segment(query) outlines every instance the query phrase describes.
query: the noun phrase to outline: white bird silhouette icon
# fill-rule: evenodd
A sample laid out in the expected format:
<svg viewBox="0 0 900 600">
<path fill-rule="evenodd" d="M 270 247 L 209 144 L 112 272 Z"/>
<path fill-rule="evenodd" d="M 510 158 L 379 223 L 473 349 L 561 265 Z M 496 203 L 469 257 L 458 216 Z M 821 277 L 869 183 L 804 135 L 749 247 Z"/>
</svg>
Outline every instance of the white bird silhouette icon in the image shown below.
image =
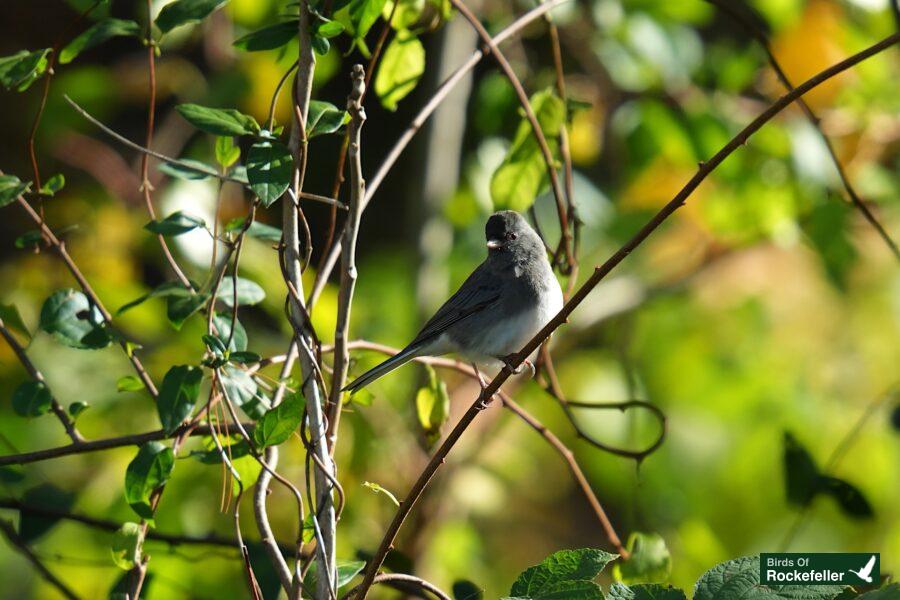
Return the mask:
<svg viewBox="0 0 900 600">
<path fill-rule="evenodd" d="M 847 571 L 857 575 L 861 579 L 870 584 L 872 581 L 871 573 L 874 567 L 876 559 L 876 555 L 872 555 L 866 565 L 861 569 L 857 571 L 850 569 Z"/>
</svg>

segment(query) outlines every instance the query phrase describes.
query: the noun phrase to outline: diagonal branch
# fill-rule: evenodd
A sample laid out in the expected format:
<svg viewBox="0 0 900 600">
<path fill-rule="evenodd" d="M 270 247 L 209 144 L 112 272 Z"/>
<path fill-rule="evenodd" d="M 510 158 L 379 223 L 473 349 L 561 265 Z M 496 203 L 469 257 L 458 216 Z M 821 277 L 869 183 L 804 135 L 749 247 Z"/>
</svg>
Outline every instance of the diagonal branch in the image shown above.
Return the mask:
<svg viewBox="0 0 900 600">
<path fill-rule="evenodd" d="M 900 260 L 900 249 L 855 190 L 838 157 L 831 141 L 821 127 L 821 120 L 817 117 L 804 99 L 799 98 L 797 102 L 807 119 L 816 130 L 824 143 L 838 174 L 844 188 L 851 202 L 860 212 L 875 230 L 898 260 Z M 780 81 L 787 90 L 791 90 L 793 86 L 787 75 L 774 55 L 767 37 L 761 28 L 753 23 L 737 10 L 722 0 L 705 0 L 717 7 L 740 25 L 750 37 L 755 39 L 765 52 L 770 64 Z"/>
<path fill-rule="evenodd" d="M 466 430 L 516 368 L 550 336 L 586 298 L 598 283 L 616 267 L 685 202 L 702 181 L 753 134 L 795 100 L 825 81 L 870 57 L 900 42 L 900 33 L 896 33 L 817 74 L 781 97 L 736 135 L 708 161 L 700 164 L 695 174 L 676 196 L 604 263 L 596 268 L 591 276 L 572 296 L 555 317 L 521 349 L 482 391 L 434 454 L 403 501 L 383 537 L 378 549 L 368 564 L 359 594 L 363 599 L 372 584 L 403 523 L 449 453 Z"/>
<path fill-rule="evenodd" d="M 0 334 L 7 342 L 25 369 L 35 381 L 42 382 L 46 387 L 46 382 L 42 374 L 31 361 L 27 355 L 24 349 L 8 329 L 2 319 L 0 319 Z M 51 396 L 51 409 L 60 421 L 69 436 L 75 444 L 84 442 L 84 438 L 76 428 L 74 423 L 58 401 L 55 396 Z"/>
</svg>

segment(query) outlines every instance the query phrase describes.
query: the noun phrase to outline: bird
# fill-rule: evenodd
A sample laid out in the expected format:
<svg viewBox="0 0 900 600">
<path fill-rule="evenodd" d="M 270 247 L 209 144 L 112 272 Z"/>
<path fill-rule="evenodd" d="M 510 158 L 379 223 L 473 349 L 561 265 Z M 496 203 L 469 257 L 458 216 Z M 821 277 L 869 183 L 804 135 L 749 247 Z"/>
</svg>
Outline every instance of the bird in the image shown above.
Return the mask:
<svg viewBox="0 0 900 600">
<path fill-rule="evenodd" d="M 872 583 L 873 579 L 871 575 L 873 569 L 876 561 L 876 556 L 872 555 L 865 566 L 858 571 L 851 569 L 847 571 L 856 574 L 859 578 L 868 583 Z"/>
<path fill-rule="evenodd" d="M 563 294 L 549 262 L 543 241 L 523 217 L 515 211 L 506 210 L 491 214 L 485 226 L 487 257 L 427 322 L 411 342 L 398 353 L 358 377 L 342 390 L 353 393 L 417 357 L 455 353 L 471 361 L 484 387 L 477 365 L 502 363 L 512 367 L 510 359 L 562 309 Z"/>
</svg>

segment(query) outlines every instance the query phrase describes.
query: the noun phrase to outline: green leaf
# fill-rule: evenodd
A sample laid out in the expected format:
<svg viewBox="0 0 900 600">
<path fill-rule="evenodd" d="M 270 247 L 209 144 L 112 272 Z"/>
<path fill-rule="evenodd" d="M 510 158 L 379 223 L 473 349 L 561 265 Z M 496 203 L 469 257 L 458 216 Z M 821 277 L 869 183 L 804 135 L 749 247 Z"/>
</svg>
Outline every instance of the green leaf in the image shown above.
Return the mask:
<svg viewBox="0 0 900 600">
<path fill-rule="evenodd" d="M 192 412 L 196 403 L 203 374 L 200 368 L 188 365 L 180 365 L 170 368 L 164 377 L 157 401 L 157 406 L 160 420 L 167 434 L 171 435 L 184 421 Z"/>
<path fill-rule="evenodd" d="M 554 553 L 538 565 L 529 568 L 520 575 L 511 587 L 510 596 L 525 598 L 595 598 L 602 600 L 603 597 L 599 587 L 591 581 L 599 574 L 608 563 L 618 556 L 600 550 L 587 548 L 574 550 L 564 550 Z M 573 595 L 557 595 L 565 592 Z"/>
<path fill-rule="evenodd" d="M 276 227 L 257 221 L 253 221 L 250 225 L 246 232 L 248 236 L 265 241 L 274 242 L 280 242 L 282 237 L 282 231 Z M 241 231 L 245 222 L 245 218 L 240 217 L 230 221 L 225 227 L 225 231 L 229 233 L 235 233 Z"/>
<path fill-rule="evenodd" d="M 669 551 L 664 540 L 660 535 L 653 533 L 648 534 L 635 532 L 628 537 L 627 548 L 631 556 L 627 561 L 617 563 L 614 567 L 614 578 L 627 584 L 636 583 L 661 583 L 668 579 L 671 569 L 671 559 Z"/>
<path fill-rule="evenodd" d="M 212 167 L 200 161 L 189 159 L 180 159 L 180 163 L 175 163 L 163 162 L 157 167 L 159 171 L 171 177 L 184 180 L 205 180 L 211 176 L 210 171 L 215 171 Z"/>
<path fill-rule="evenodd" d="M 52 401 L 52 397 L 46 385 L 40 381 L 26 381 L 19 385 L 14 391 L 12 397 L 12 405 L 14 410 L 19 416 L 26 417 L 38 417 L 48 412 L 51 406 Z"/>
<path fill-rule="evenodd" d="M 73 419 L 78 419 L 76 418 L 91 406 L 86 402 L 80 401 L 76 401 L 69 404 L 68 410 L 69 414 Z"/>
<path fill-rule="evenodd" d="M 107 18 L 98 22 L 75 38 L 66 46 L 62 50 L 59 55 L 59 64 L 66 64 L 72 61 L 82 52 L 101 44 L 109 39 L 122 36 L 139 38 L 141 34 L 141 28 L 135 21 L 111 18 Z"/>
<path fill-rule="evenodd" d="M 47 70 L 48 62 L 47 55 L 51 52 L 50 47 L 30 52 L 24 49 L 15 54 L 0 58 L 0 83 L 8 90 L 16 89 L 20 91 L 24 91 Z"/>
<path fill-rule="evenodd" d="M 826 273 L 833 284 L 839 289 L 845 289 L 847 277 L 858 257 L 858 253 L 850 238 L 851 220 L 853 216 L 853 209 L 841 202 L 835 202 L 830 198 L 815 206 L 801 223 L 802 228 L 809 238 L 818 254 Z"/>
<path fill-rule="evenodd" d="M 328 39 L 335 37 L 343 33 L 345 29 L 343 24 L 337 21 L 325 19 L 320 19 L 314 29 L 315 35 Z"/>
<path fill-rule="evenodd" d="M 376 493 L 380 493 L 385 495 L 398 507 L 400 507 L 400 503 L 394 494 L 379 484 L 372 482 L 366 481 L 362 484 L 365 487 Z"/>
<path fill-rule="evenodd" d="M 339 10 L 335 10 L 335 14 L 336 20 L 346 20 L 345 24 L 350 26 L 348 28 L 355 40 L 361 41 L 367 34 L 371 28 L 377 21 L 381 14 L 387 0 L 352 0 Z"/>
<path fill-rule="evenodd" d="M 446 384 L 438 378 L 435 372 L 430 366 L 426 366 L 429 377 L 428 385 L 418 390 L 416 397 L 416 406 L 418 419 L 429 445 L 433 445 L 440 438 L 441 428 L 446 421 L 449 415 L 450 402 Z"/>
<path fill-rule="evenodd" d="M 861 491 L 853 485 L 845 481 L 835 477 L 829 476 L 821 476 L 817 487 L 820 492 L 831 496 L 836 500 L 842 511 L 846 515 L 857 518 L 870 518 L 874 516 L 874 512 L 871 506 Z"/>
<path fill-rule="evenodd" d="M 900 600 L 900 583 L 891 583 L 879 589 L 870 591 L 862 594 L 857 597 L 857 600 Z"/>
<path fill-rule="evenodd" d="M 491 196 L 496 210 L 509 209 L 523 212 L 529 208 L 547 181 L 546 164 L 529 122 L 523 117 L 518 127 L 517 132 L 504 160 L 492 176 L 490 187 Z M 566 115 L 565 103 L 549 88 L 533 95 L 530 100 L 530 104 L 553 155 L 557 153 L 557 137 Z"/>
<path fill-rule="evenodd" d="M 235 495 L 239 494 L 242 488 L 246 490 L 253 486 L 257 480 L 261 471 L 261 465 L 257 459 L 250 453 L 248 447 L 248 452 L 241 456 L 231 460 L 232 466 L 237 473 L 240 481 L 233 480 L 233 490 Z"/>
<path fill-rule="evenodd" d="M 664 586 L 657 584 L 640 584 L 629 586 L 619 583 L 614 583 L 611 587 L 606 600 L 687 600 L 685 594 L 682 590 L 668 586 Z"/>
<path fill-rule="evenodd" d="M 150 499 L 153 492 L 167 482 L 174 466 L 174 454 L 170 448 L 159 442 L 153 441 L 141 446 L 137 454 L 127 467 L 125 477 L 125 494 L 126 500 L 134 511 L 143 518 L 152 521 L 154 515 L 150 505 Z"/>
<path fill-rule="evenodd" d="M 805 506 L 810 503 L 816 492 L 819 471 L 812 456 L 796 439 L 790 432 L 784 432 L 784 453 L 783 457 L 786 489 L 788 502 L 800 506 Z"/>
<path fill-rule="evenodd" d="M 248 279 L 238 277 L 236 289 L 237 295 L 237 305 L 244 306 L 257 304 L 265 299 L 266 294 L 262 287 L 256 283 Z M 227 276 L 222 280 L 217 293 L 217 299 L 230 308 L 234 306 L 235 294 L 234 280 L 231 276 Z"/>
<path fill-rule="evenodd" d="M 294 20 L 278 23 L 252 32 L 236 40 L 233 45 L 238 48 L 250 52 L 276 49 L 284 46 L 294 39 L 298 37 L 299 31 L 299 21 L 295 18 Z"/>
<path fill-rule="evenodd" d="M 172 295 L 167 297 L 167 317 L 173 327 L 178 331 L 185 321 L 207 303 L 209 299 L 209 294 L 203 293 L 195 293 L 184 296 Z"/>
<path fill-rule="evenodd" d="M 387 2 L 384 7 L 382 13 L 382 17 L 384 21 L 388 21 L 393 14 L 391 25 L 395 30 L 412 29 L 421 19 L 426 5 L 425 0 L 397 0 L 398 4 L 395 10 L 394 6 L 395 2 L 391 1 Z"/>
<path fill-rule="evenodd" d="M 194 104 L 182 104 L 176 106 L 176 110 L 189 122 L 200 130 L 219 136 L 230 136 L 253 135 L 259 132 L 259 126 L 253 117 L 244 114 L 234 109 L 226 109 L 212 108 Z"/>
<path fill-rule="evenodd" d="M 17 308 L 14 304 L 0 304 L 0 320 L 4 323 L 6 327 L 21 334 L 27 338 L 31 339 L 31 334 L 28 328 L 25 324 Z"/>
<path fill-rule="evenodd" d="M 292 158 L 288 148 L 278 141 L 265 140 L 256 143 L 249 149 L 246 159 L 248 180 L 251 189 L 266 207 L 270 206 L 284 194 L 291 182 L 292 170 Z"/>
<path fill-rule="evenodd" d="M 231 342 L 227 349 L 231 352 L 239 352 L 246 351 L 248 344 L 248 339 L 246 331 L 238 319 L 234 319 L 234 336 L 231 335 L 232 323 L 232 314 L 228 313 L 217 313 L 213 318 L 213 325 L 218 333 L 217 337 L 224 348 L 226 342 L 231 336 Z"/>
<path fill-rule="evenodd" d="M 314 51 L 321 56 L 325 55 L 329 52 L 330 48 L 330 44 L 329 40 L 323 37 L 318 36 L 314 36 L 311 41 Z"/>
<path fill-rule="evenodd" d="M 240 157 L 240 148 L 234 144 L 234 139 L 230 136 L 221 136 L 216 138 L 215 147 L 215 152 L 216 160 L 223 169 L 227 169 L 237 161 Z"/>
<path fill-rule="evenodd" d="M 79 291 L 68 289 L 55 292 L 43 304 L 40 316 L 40 328 L 53 336 L 64 345 L 80 349 L 99 349 L 110 345 L 112 338 L 104 327 L 103 318 L 97 307 L 92 305 L 86 296 Z"/>
<path fill-rule="evenodd" d="M 166 33 L 178 26 L 201 21 L 218 8 L 225 4 L 228 0 L 178 0 L 164 6 L 157 17 L 155 23 L 162 33 Z"/>
<path fill-rule="evenodd" d="M 0 175 L 0 207 L 8 205 L 14 201 L 29 190 L 31 182 L 21 182 L 18 177 L 11 175 Z"/>
<path fill-rule="evenodd" d="M 412 33 L 408 31 L 399 31 L 384 51 L 375 81 L 374 88 L 385 108 L 392 111 L 396 110 L 398 102 L 410 93 L 416 86 L 425 69 L 425 50 L 418 38 Z"/>
<path fill-rule="evenodd" d="M 38 230 L 30 230 L 18 237 L 17 237 L 14 243 L 15 247 L 21 249 L 30 249 L 39 246 L 43 238 L 41 232 Z"/>
<path fill-rule="evenodd" d="M 286 395 L 280 404 L 266 412 L 258 422 L 253 434 L 255 443 L 259 447 L 278 445 L 288 440 L 293 432 L 297 430 L 303 418 L 305 402 L 303 396 L 297 392 Z"/>
<path fill-rule="evenodd" d="M 344 561 L 338 560 L 336 565 L 337 569 L 337 587 L 339 588 L 347 584 L 365 568 L 365 562 L 361 561 Z M 307 577 L 304 580 L 304 590 L 308 589 L 315 590 L 318 575 L 316 562 L 313 562 L 308 571 Z"/>
<path fill-rule="evenodd" d="M 148 231 L 166 236 L 178 236 L 198 228 L 205 228 L 205 221 L 201 219 L 187 214 L 181 211 L 176 211 L 162 220 L 156 220 L 148 222 L 144 227 Z"/>
<path fill-rule="evenodd" d="M 56 512 L 65 513 L 70 511 L 75 501 L 75 494 L 61 489 L 49 483 L 44 483 L 25 491 L 22 500 L 23 505 L 39 509 L 44 509 Z M 27 543 L 32 543 L 49 531 L 61 519 L 50 516 L 39 516 L 31 512 L 22 511 L 19 525 L 19 536 Z"/>
<path fill-rule="evenodd" d="M 236 368 L 231 365 L 226 365 L 220 371 L 220 380 L 227 396 L 234 403 L 250 418 L 256 420 L 262 418 L 270 406 L 270 402 L 260 390 L 258 385 L 251 375 L 244 371 Z"/>
<path fill-rule="evenodd" d="M 140 524 L 132 522 L 126 522 L 117 530 L 113 537 L 111 548 L 112 559 L 116 566 L 123 570 L 128 571 L 140 563 L 141 556 L 142 534 Z"/>
<path fill-rule="evenodd" d="M 261 356 L 253 352 L 242 351 L 230 353 L 229 358 L 230 362 L 244 364 L 251 364 L 260 362 Z"/>
<path fill-rule="evenodd" d="M 693 600 L 736 600 L 740 598 L 756 600 L 830 600 L 842 591 L 842 586 L 829 586 L 821 585 L 805 586 L 787 585 L 766 586 L 760 584 L 759 555 L 754 555 L 735 559 L 719 564 L 702 575 L 695 586 Z"/>
<path fill-rule="evenodd" d="M 63 174 L 57 173 L 50 177 L 39 190 L 40 194 L 52 197 L 59 191 L 63 189 L 65 185 L 65 178 Z"/>
<path fill-rule="evenodd" d="M 349 121 L 349 114 L 345 111 L 340 110 L 332 104 L 322 101 L 310 100 L 307 122 L 307 137 L 312 138 L 321 135 L 330 134 L 339 130 L 343 125 Z"/>
<path fill-rule="evenodd" d="M 452 595 L 454 600 L 483 600 L 484 596 L 483 590 L 474 583 L 468 580 L 457 580 L 452 585 Z"/>
<path fill-rule="evenodd" d="M 25 474 L 18 468 L 10 466 L 0 467 L 0 484 L 18 484 L 25 480 Z"/>
</svg>

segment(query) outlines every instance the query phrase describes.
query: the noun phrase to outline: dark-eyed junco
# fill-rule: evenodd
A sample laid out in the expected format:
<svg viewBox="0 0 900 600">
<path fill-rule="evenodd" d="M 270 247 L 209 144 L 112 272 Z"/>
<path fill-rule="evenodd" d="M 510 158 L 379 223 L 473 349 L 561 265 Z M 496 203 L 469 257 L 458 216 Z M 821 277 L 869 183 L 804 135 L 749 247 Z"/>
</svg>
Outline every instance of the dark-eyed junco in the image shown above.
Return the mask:
<svg viewBox="0 0 900 600">
<path fill-rule="evenodd" d="M 513 211 L 503 211 L 492 214 L 485 227 L 488 255 L 456 292 L 425 325 L 413 341 L 400 352 L 357 378 L 344 389 L 352 393 L 418 356 L 436 356 L 454 352 L 475 363 L 490 364 L 499 361 L 506 363 L 509 356 L 522 348 L 563 307 L 563 295 L 548 260 L 542 240 L 522 216 Z"/>
</svg>

